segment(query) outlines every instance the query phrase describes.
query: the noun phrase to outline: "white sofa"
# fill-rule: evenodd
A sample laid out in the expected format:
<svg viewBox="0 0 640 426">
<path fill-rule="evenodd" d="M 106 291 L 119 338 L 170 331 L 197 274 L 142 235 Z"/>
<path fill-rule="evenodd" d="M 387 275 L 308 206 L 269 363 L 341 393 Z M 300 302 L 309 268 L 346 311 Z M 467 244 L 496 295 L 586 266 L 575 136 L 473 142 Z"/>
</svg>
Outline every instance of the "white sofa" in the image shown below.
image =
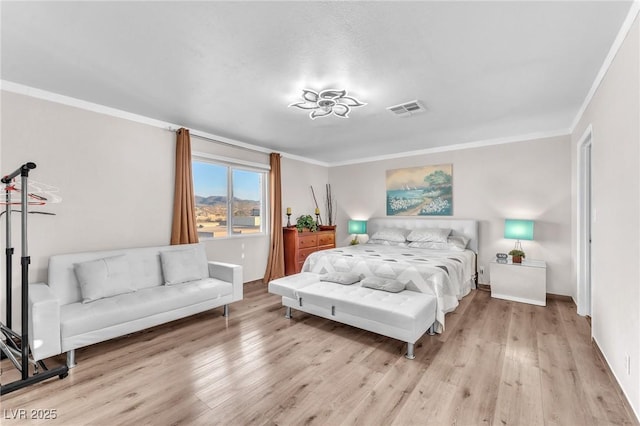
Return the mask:
<svg viewBox="0 0 640 426">
<path fill-rule="evenodd" d="M 406 290 L 394 293 L 362 287 L 359 283 L 348 285 L 321 281 L 319 273 L 303 272 L 270 281 L 268 288 L 269 292 L 282 296 L 282 303 L 286 308 L 285 318 L 290 319 L 292 308 L 403 341 L 407 343 L 406 359 L 414 359 L 414 344 L 426 332 L 433 334 L 433 325 L 436 319 L 436 299 L 433 295 Z"/>
<path fill-rule="evenodd" d="M 29 284 L 29 342 L 35 361 L 66 352 L 68 367 L 75 366 L 75 349 L 117 337 L 222 306 L 224 316 L 228 316 L 228 304 L 243 299 L 242 267 L 238 265 L 207 261 L 203 244 L 137 248 L 58 255 L 50 257 L 47 283 Z"/>
</svg>

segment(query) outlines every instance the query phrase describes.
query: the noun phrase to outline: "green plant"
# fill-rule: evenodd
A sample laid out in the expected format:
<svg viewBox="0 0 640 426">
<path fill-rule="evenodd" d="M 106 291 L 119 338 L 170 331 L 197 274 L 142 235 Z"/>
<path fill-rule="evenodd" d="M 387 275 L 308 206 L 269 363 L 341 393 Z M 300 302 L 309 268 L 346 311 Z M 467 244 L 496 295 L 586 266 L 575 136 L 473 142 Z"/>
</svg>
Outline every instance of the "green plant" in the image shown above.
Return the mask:
<svg viewBox="0 0 640 426">
<path fill-rule="evenodd" d="M 302 215 L 297 218 L 296 227 L 299 232 L 303 232 L 301 231 L 306 228 L 313 232 L 317 231 L 317 224 L 316 222 L 311 215 Z"/>
<path fill-rule="evenodd" d="M 515 250 L 511 250 L 508 254 L 512 256 L 525 258 L 525 252 L 521 250 L 513 249 Z"/>
</svg>

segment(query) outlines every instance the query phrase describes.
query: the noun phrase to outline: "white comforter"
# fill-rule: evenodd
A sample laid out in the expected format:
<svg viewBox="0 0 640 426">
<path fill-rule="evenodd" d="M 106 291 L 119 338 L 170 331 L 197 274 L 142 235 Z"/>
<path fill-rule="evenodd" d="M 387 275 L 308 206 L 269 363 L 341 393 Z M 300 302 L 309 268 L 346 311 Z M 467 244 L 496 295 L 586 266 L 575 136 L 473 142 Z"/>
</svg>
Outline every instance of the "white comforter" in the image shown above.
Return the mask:
<svg viewBox="0 0 640 426">
<path fill-rule="evenodd" d="M 436 310 L 436 332 L 443 332 L 445 314 L 454 310 L 459 304 L 459 300 L 470 292 L 475 272 L 475 254 L 472 250 L 458 251 L 447 251 L 372 244 L 364 244 L 315 252 L 308 256 L 301 271 L 322 274 L 332 272 L 353 272 L 364 275 L 395 279 L 405 284 L 407 289 L 433 295 L 437 298 Z"/>
</svg>

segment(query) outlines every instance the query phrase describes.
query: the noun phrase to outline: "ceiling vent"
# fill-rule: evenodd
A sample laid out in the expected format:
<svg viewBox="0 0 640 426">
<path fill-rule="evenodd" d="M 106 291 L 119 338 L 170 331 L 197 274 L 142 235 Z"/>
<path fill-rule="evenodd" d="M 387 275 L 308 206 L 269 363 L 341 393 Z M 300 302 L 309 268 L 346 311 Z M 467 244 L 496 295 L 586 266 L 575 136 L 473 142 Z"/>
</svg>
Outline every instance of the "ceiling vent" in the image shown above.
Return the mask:
<svg viewBox="0 0 640 426">
<path fill-rule="evenodd" d="M 419 101 L 416 100 L 397 105 L 385 108 L 393 114 L 398 116 L 405 117 L 426 111 L 426 109 Z"/>
</svg>

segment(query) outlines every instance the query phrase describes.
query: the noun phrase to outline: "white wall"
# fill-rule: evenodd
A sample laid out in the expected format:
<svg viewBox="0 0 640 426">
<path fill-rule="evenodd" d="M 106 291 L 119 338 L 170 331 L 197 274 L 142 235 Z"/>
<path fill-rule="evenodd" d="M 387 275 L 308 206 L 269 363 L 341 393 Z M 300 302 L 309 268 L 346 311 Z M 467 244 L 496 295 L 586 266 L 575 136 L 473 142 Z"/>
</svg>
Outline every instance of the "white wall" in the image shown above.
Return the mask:
<svg viewBox="0 0 640 426">
<path fill-rule="evenodd" d="M 515 241 L 503 239 L 504 218 L 526 218 L 535 220 L 535 240 L 521 242 L 529 258 L 546 260 L 548 265 L 547 292 L 564 295 L 571 295 L 571 212 L 570 137 L 566 136 L 529 141 L 379 161 L 331 168 L 329 172 L 330 181 L 339 203 L 338 242 L 346 245 L 350 237 L 345 233 L 348 218 L 361 219 L 386 215 L 385 171 L 391 169 L 449 163 L 453 164 L 453 218 L 472 218 L 480 221 L 480 232 L 479 265 L 485 266 L 485 274 L 479 278 L 481 283 L 490 283 L 488 264 L 498 252 L 509 252 Z"/>
<path fill-rule="evenodd" d="M 326 210 L 324 206 L 326 194 L 326 185 L 329 181 L 329 168 L 295 160 L 288 158 L 281 158 L 281 170 L 283 226 L 287 224 L 286 208 L 291 207 L 292 211 L 291 220 L 291 224 L 295 225 L 296 218 L 302 215 L 311 215 L 315 217 L 315 205 L 310 187 L 313 186 L 318 204 L 322 215 L 323 223 L 326 223 Z"/>
<path fill-rule="evenodd" d="M 2 156 L 0 160 L 0 173 L 7 174 L 29 160 L 38 165 L 31 175 L 31 179 L 59 187 L 64 202 L 37 209 L 55 213 L 55 216 L 29 215 L 29 253 L 31 257 L 30 282 L 46 281 L 48 257 L 54 254 L 125 247 L 160 245 L 168 244 L 170 239 L 174 181 L 175 133 L 167 130 L 14 93 L 1 91 L 2 106 L 1 117 Z M 245 282 L 261 278 L 264 273 L 268 250 L 268 236 L 206 241 L 207 253 L 210 259 L 243 264 Z M 193 149 L 268 164 L 268 156 L 201 140 L 194 137 L 192 141 Z M 20 251 L 19 214 L 13 217 L 14 272 L 14 323 L 18 321 L 20 297 L 19 265 Z M 3 219 L 0 234 L 4 247 L 5 229 Z M 5 307 L 3 302 L 0 310 L 3 319 Z M 5 287 L 4 280 L 0 286 L 3 295 Z"/>
<path fill-rule="evenodd" d="M 572 137 L 572 172 L 574 177 L 572 205 L 575 219 L 577 211 L 576 187 L 578 143 L 588 126 L 592 125 L 592 206 L 597 213 L 592 225 L 592 334 L 635 411 L 637 416 L 640 412 L 640 183 L 640 33 L 637 17 L 634 24 L 597 91 L 574 130 Z M 625 357 L 627 353 L 631 358 L 631 374 L 626 374 Z M 575 246 L 577 224 L 573 221 L 573 238 Z M 572 279 L 575 287 L 576 279 L 575 272 Z"/>
</svg>

